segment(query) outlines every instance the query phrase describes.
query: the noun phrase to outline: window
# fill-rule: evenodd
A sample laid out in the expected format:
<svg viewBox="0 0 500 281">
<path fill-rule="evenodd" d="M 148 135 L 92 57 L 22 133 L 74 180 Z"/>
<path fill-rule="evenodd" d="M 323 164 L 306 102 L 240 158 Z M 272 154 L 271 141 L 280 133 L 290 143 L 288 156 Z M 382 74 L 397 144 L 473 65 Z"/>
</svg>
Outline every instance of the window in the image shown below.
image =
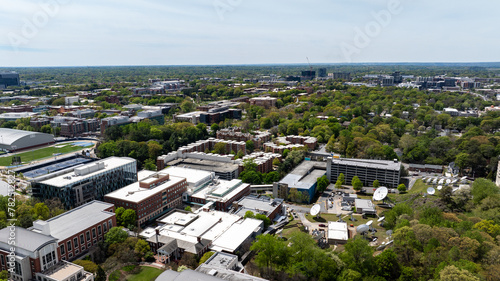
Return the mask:
<svg viewBox="0 0 500 281">
<path fill-rule="evenodd" d="M 5 264 L 4 256 L 2 255 L 0 255 L 1 265 L 4 266 Z"/>
<path fill-rule="evenodd" d="M 96 238 L 96 231 L 94 227 L 92 230 L 92 238 Z"/>
<path fill-rule="evenodd" d="M 61 255 L 65 255 L 65 247 L 63 243 L 60 247 Z"/>
<path fill-rule="evenodd" d="M 69 253 L 68 256 L 68 258 L 72 258 L 73 254 L 71 253 Z"/>
<path fill-rule="evenodd" d="M 97 228 L 98 230 L 98 235 L 102 235 L 101 228 L 100 224 Z"/>
<path fill-rule="evenodd" d="M 67 245 L 68 252 L 72 250 L 72 245 L 70 240 L 69 242 L 68 240 Z"/>
<path fill-rule="evenodd" d="M 74 238 L 73 241 L 75 248 L 79 247 L 78 246 L 78 238 Z"/>
<path fill-rule="evenodd" d="M 87 241 L 90 241 L 90 232 L 88 231 L 87 230 L 86 235 Z"/>
<path fill-rule="evenodd" d="M 82 233 L 80 236 L 80 244 L 84 245 L 85 241 L 84 239 L 84 235 Z"/>
<path fill-rule="evenodd" d="M 105 234 L 107 231 L 107 225 L 105 222 L 103 225 L 103 230 Z"/>
<path fill-rule="evenodd" d="M 111 229 L 112 227 L 112 220 L 109 220 L 108 223 L 108 228 Z"/>
</svg>

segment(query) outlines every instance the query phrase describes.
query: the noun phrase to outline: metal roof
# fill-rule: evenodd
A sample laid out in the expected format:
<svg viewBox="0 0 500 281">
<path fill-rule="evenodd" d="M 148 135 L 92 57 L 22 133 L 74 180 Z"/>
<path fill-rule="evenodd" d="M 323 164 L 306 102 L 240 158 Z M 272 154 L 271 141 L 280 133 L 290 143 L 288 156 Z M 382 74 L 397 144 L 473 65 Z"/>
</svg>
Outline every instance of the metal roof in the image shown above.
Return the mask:
<svg viewBox="0 0 500 281">
<path fill-rule="evenodd" d="M 21 138 L 28 136 L 33 136 L 33 139 L 35 136 L 42 135 L 50 135 L 48 134 L 47 134 L 36 132 L 19 130 L 3 128 L 0 128 L 0 144 L 8 145 L 12 145 L 13 143 Z"/>
<path fill-rule="evenodd" d="M 16 243 L 15 248 L 23 249 L 30 252 L 34 252 L 51 243 L 56 243 L 57 239 L 53 237 L 34 232 L 18 226 L 15 229 L 15 239 Z M 4 228 L 0 230 L 0 244 L 5 244 L 5 247 L 11 247 L 7 245 L 8 243 L 8 239 L 10 236 L 10 232 L 9 228 Z"/>
</svg>

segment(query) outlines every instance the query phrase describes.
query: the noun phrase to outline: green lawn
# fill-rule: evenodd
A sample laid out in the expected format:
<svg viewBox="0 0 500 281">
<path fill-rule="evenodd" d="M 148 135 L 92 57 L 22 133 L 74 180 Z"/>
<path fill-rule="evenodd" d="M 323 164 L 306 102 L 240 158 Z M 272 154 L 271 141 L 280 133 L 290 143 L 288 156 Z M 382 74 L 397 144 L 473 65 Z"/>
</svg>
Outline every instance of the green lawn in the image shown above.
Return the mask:
<svg viewBox="0 0 500 281">
<path fill-rule="evenodd" d="M 62 147 L 57 148 L 53 146 L 25 152 L 17 154 L 15 156 L 20 156 L 23 163 L 28 163 L 32 161 L 41 159 L 51 157 L 58 153 L 65 154 L 84 149 L 84 147 L 80 146 L 73 146 L 73 143 L 61 144 Z M 10 166 L 12 162 L 12 155 L 7 157 L 0 157 L 0 166 Z"/>
<path fill-rule="evenodd" d="M 121 280 L 134 281 L 154 281 L 164 270 L 159 269 L 145 266 L 141 266 L 139 273 L 135 274 L 130 274 L 134 266 L 126 266 L 122 268 L 111 273 L 108 279 L 110 281 L 117 281 Z"/>
<path fill-rule="evenodd" d="M 289 238 L 295 233 L 297 232 L 301 232 L 302 231 L 300 227 L 303 227 L 302 222 L 301 224 L 300 219 L 295 219 L 291 221 L 286 225 L 284 226 L 282 234 L 284 237 Z"/>
</svg>

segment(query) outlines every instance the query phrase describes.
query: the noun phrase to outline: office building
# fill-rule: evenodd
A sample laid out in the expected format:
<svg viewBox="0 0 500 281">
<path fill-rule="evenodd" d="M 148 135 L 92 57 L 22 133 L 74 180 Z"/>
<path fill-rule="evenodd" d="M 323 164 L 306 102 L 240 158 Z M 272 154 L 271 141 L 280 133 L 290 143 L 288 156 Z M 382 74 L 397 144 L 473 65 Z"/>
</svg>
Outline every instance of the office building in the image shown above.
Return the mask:
<svg viewBox="0 0 500 281">
<path fill-rule="evenodd" d="M 54 136 L 50 134 L 28 131 L 19 130 L 3 128 L 0 128 L 0 150 L 15 151 L 33 148 L 46 145 L 53 144 L 54 142 Z"/>
<path fill-rule="evenodd" d="M 328 243 L 331 244 L 346 244 L 349 237 L 349 233 L 346 222 L 334 222 L 330 221 L 329 223 L 328 221 Z"/>
<path fill-rule="evenodd" d="M 303 194 L 304 198 L 303 202 L 310 203 L 315 196 L 317 184 L 317 178 L 318 178 L 326 174 L 326 166 L 324 162 L 308 161 L 303 161 L 300 165 L 295 168 L 292 172 L 287 175 L 280 181 L 273 184 L 273 196 L 276 198 L 280 198 L 287 199 L 290 190 L 295 189 Z"/>
<path fill-rule="evenodd" d="M 318 77 L 322 78 L 327 77 L 327 72 L 326 68 L 319 68 L 318 71 Z"/>
<path fill-rule="evenodd" d="M 356 176 L 362 181 L 364 187 L 368 187 L 373 185 L 373 181 L 378 180 L 381 185 L 391 188 L 397 188 L 400 180 L 400 175 L 401 163 L 396 160 L 394 161 L 360 159 L 335 158 L 329 157 L 327 160 L 327 176 L 330 182 L 335 182 L 340 174 L 343 173 L 345 178 L 345 184 L 350 185 L 353 177 Z"/>
<path fill-rule="evenodd" d="M 225 212 L 215 211 L 202 211 L 195 213 L 189 213 L 184 211 L 174 210 L 156 221 L 159 226 L 155 228 L 147 228 L 139 234 L 142 237 L 149 243 L 153 252 L 159 256 L 162 262 L 169 263 L 174 260 L 179 260 L 184 252 L 188 252 L 200 257 L 209 250 L 222 251 L 229 253 L 236 253 L 246 244 L 251 242 L 258 235 L 262 233 L 263 229 L 263 221 L 249 218 L 245 219 L 239 216 Z"/>
<path fill-rule="evenodd" d="M 360 214 L 364 214 L 375 215 L 376 213 L 376 211 L 375 206 L 371 200 L 367 199 L 355 199 L 355 204 L 356 212 Z"/>
<path fill-rule="evenodd" d="M 6 270 L 11 269 L 9 280 L 24 281 L 39 280 L 64 281 L 68 280 L 89 281 L 94 281 L 93 274 L 84 271 L 83 267 L 61 260 L 58 249 L 57 238 L 39 233 L 17 226 L 15 229 L 15 245 L 11 244 L 13 240 L 9 240 L 12 234 L 10 228 L 4 228 L 0 230 L 0 264 L 2 270 Z"/>
<path fill-rule="evenodd" d="M 100 131 L 101 129 L 101 134 L 104 134 L 107 128 L 113 126 L 119 126 L 126 125 L 131 123 L 130 118 L 126 116 L 116 116 L 112 117 L 104 118 L 101 120 Z"/>
<path fill-rule="evenodd" d="M 132 209 L 136 212 L 138 225 L 142 225 L 164 214 L 177 206 L 182 205 L 182 194 L 187 191 L 187 183 L 186 178 L 173 176 L 169 174 L 165 171 L 155 172 L 145 170 L 138 172 L 138 181 L 115 191 L 105 195 L 104 200 L 114 204 L 117 208 L 122 207 L 126 209 Z"/>
<path fill-rule="evenodd" d="M 251 98 L 249 101 L 250 105 L 261 106 L 265 108 L 266 108 L 276 107 L 277 98 L 269 97 L 254 97 L 256 98 Z"/>
<path fill-rule="evenodd" d="M 284 200 L 279 198 L 273 199 L 267 196 L 260 196 L 250 195 L 242 198 L 238 201 L 233 203 L 233 209 L 236 210 L 234 213 L 243 217 L 244 217 L 247 211 L 250 211 L 254 213 L 254 215 L 261 214 L 265 215 L 272 221 L 281 216 L 286 216 L 286 209 L 283 204 Z"/>
<path fill-rule="evenodd" d="M 220 280 L 243 281 L 265 281 L 265 279 L 259 278 L 245 273 L 245 268 L 238 260 L 238 256 L 222 252 L 215 252 L 207 261 L 199 266 L 196 271 L 207 275 L 206 276 L 211 276 Z M 201 275 L 199 277 L 203 280 L 209 280 Z"/>
<path fill-rule="evenodd" d="M 116 226 L 116 217 L 114 211 L 114 205 L 99 201 L 93 201 L 73 209 L 46 221 L 40 220 L 35 221 L 29 230 L 49 237 L 53 237 L 57 239 L 58 251 L 57 251 L 59 259 L 65 261 L 72 261 L 89 253 L 99 242 L 104 240 L 104 236 L 111 228 Z"/>
<path fill-rule="evenodd" d="M 340 72 L 336 72 L 334 73 L 330 73 L 329 72 L 328 77 L 335 80 L 343 80 L 350 81 L 350 73 Z"/>
<path fill-rule="evenodd" d="M 105 195 L 137 181 L 137 164 L 135 159 L 124 157 L 110 157 L 100 161 L 60 171 L 36 178 L 32 182 L 32 189 L 33 197 L 43 200 L 51 199 L 55 197 L 59 198 L 63 203 L 67 209 L 85 204 L 94 200 L 103 200 Z"/>
<path fill-rule="evenodd" d="M 6 88 L 9 86 L 18 86 L 20 85 L 20 81 L 19 74 L 15 72 L 0 72 L 0 88 Z"/>
<path fill-rule="evenodd" d="M 0 114 L 0 119 L 6 121 L 6 122 L 11 121 L 16 121 L 20 119 L 26 118 L 30 118 L 38 115 L 37 113 L 31 112 L 7 112 L 9 113 L 4 113 Z"/>
</svg>

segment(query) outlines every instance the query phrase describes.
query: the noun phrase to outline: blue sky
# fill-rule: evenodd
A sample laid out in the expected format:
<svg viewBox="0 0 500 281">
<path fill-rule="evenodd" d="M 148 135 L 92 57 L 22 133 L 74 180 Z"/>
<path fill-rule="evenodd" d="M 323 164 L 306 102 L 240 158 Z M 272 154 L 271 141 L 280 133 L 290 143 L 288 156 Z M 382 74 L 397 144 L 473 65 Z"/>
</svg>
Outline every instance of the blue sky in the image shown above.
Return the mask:
<svg viewBox="0 0 500 281">
<path fill-rule="evenodd" d="M 82 66 L 105 65 L 165 65 L 307 63 L 306 56 L 313 63 L 380 62 L 500 62 L 500 38 L 498 34 L 500 2 L 481 0 L 474 1 L 388 0 L 279 0 L 273 1 L 251 0 L 189 0 L 185 1 L 129 0 L 0 0 L 0 66 Z"/>
</svg>

